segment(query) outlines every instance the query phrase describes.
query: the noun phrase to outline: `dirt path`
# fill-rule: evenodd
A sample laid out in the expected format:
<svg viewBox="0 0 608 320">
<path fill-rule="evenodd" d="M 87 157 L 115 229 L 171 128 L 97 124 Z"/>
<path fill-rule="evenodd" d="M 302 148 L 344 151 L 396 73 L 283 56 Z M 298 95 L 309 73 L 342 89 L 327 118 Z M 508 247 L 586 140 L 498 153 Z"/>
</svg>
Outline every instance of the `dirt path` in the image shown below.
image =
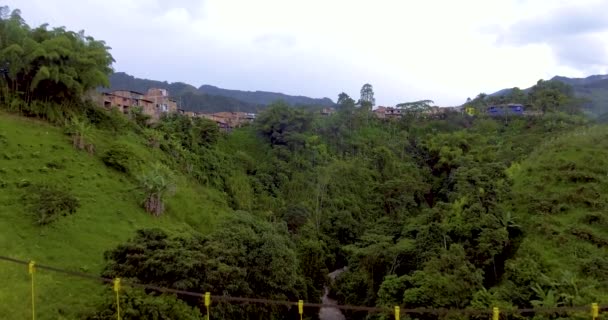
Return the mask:
<svg viewBox="0 0 608 320">
<path fill-rule="evenodd" d="M 322 307 L 319 312 L 319 316 L 320 320 L 345 320 L 345 317 L 339 309 L 330 307 Z M 336 305 L 337 303 L 336 301 L 328 297 L 329 292 L 329 288 L 325 286 L 324 293 L 322 299 L 322 303 L 328 305 Z M 343 267 L 342 269 L 338 269 L 332 272 L 328 275 L 333 283 L 333 280 L 340 274 L 346 270 Z"/>
</svg>

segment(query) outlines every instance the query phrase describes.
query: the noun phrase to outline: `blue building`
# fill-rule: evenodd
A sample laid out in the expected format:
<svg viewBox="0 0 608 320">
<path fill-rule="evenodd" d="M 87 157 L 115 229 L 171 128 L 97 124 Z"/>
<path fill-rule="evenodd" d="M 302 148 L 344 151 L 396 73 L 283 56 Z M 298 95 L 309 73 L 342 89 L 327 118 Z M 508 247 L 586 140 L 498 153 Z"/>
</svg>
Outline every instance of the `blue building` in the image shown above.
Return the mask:
<svg viewBox="0 0 608 320">
<path fill-rule="evenodd" d="M 486 113 L 490 116 L 501 116 L 512 115 L 523 116 L 524 114 L 524 106 L 521 104 L 510 104 L 506 105 L 501 105 L 489 106 L 486 111 Z"/>
</svg>

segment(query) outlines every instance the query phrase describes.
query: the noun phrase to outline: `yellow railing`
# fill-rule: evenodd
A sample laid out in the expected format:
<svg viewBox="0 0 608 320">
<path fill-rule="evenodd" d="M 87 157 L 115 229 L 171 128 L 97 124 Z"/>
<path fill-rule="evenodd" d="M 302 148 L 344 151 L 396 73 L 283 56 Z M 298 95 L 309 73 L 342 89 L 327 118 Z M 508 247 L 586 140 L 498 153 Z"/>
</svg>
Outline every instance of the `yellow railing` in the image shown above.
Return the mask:
<svg viewBox="0 0 608 320">
<path fill-rule="evenodd" d="M 435 315 L 456 314 L 480 317 L 487 316 L 493 320 L 498 320 L 504 315 L 517 314 L 521 315 L 530 314 L 561 314 L 569 312 L 583 312 L 588 311 L 591 319 L 596 320 L 602 311 L 608 311 L 608 305 L 601 306 L 597 303 L 593 303 L 589 306 L 560 307 L 546 308 L 511 309 L 502 311 L 496 306 L 489 310 L 471 309 L 465 309 L 413 308 L 408 309 L 396 306 L 392 309 L 388 308 L 345 305 L 330 305 L 315 303 L 307 303 L 302 300 L 295 302 L 259 298 L 222 296 L 213 296 L 210 292 L 200 293 L 142 284 L 118 278 L 113 279 L 100 277 L 80 272 L 71 271 L 50 266 L 37 264 L 33 261 L 25 261 L 3 256 L 0 256 L 0 260 L 28 266 L 27 271 L 30 276 L 31 284 L 31 302 L 32 320 L 36 320 L 35 296 L 35 280 L 34 276 L 37 270 L 44 270 L 97 281 L 114 284 L 112 288 L 116 296 L 117 310 L 116 314 L 117 320 L 121 320 L 120 303 L 120 293 L 123 287 L 141 288 L 160 292 L 191 296 L 200 298 L 207 314 L 207 320 L 211 318 L 210 308 L 213 300 L 219 303 L 252 303 L 268 305 L 282 305 L 288 307 L 297 307 L 300 320 L 302 320 L 305 308 L 311 309 L 332 308 L 347 311 L 362 311 L 372 313 L 381 313 L 392 314 L 396 320 L 400 320 L 402 314 L 430 314 Z"/>
</svg>

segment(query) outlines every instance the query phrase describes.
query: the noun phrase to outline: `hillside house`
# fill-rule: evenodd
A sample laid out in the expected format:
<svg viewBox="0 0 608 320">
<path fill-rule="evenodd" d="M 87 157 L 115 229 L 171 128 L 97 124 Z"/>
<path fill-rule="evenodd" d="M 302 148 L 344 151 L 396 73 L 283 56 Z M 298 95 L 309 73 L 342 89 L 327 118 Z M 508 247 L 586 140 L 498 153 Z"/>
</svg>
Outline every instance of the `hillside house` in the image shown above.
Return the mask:
<svg viewBox="0 0 608 320">
<path fill-rule="evenodd" d="M 390 107 L 379 106 L 377 109 L 373 110 L 373 112 L 378 118 L 383 119 L 397 118 L 401 118 L 403 115 L 402 109 L 398 108 Z"/>
<path fill-rule="evenodd" d="M 256 114 L 252 113 L 238 112 L 219 112 L 211 114 L 200 114 L 200 117 L 206 118 L 215 122 L 216 122 L 221 129 L 229 130 L 233 128 L 239 127 L 245 124 L 253 122 L 256 118 Z"/>
<path fill-rule="evenodd" d="M 109 93 L 102 93 L 101 95 L 99 104 L 106 108 L 117 108 L 121 113 L 128 114 L 136 107 L 140 107 L 143 113 L 151 117 L 152 121 L 157 121 L 163 113 L 173 113 L 178 112 L 176 101 L 169 98 L 167 90 L 163 89 L 156 89 L 154 88 L 149 90 L 146 94 L 140 92 L 128 90 L 116 90 Z"/>
<path fill-rule="evenodd" d="M 143 112 L 146 113 L 146 111 L 150 112 L 153 108 L 153 102 L 145 97 L 142 93 L 134 91 L 124 90 L 119 90 L 109 93 L 103 93 L 101 98 L 103 106 L 107 108 L 113 107 L 118 109 L 122 113 L 129 114 L 133 108 L 137 107 L 141 107 Z"/>
<path fill-rule="evenodd" d="M 325 107 L 320 111 L 321 115 L 325 116 L 329 116 L 334 114 L 337 111 L 332 107 Z"/>
<path fill-rule="evenodd" d="M 177 102 L 169 97 L 169 93 L 166 89 L 150 88 L 146 94 L 145 98 L 153 102 L 155 109 L 149 115 L 155 120 L 159 119 L 162 114 L 169 113 L 176 113 L 178 108 L 177 107 Z"/>
</svg>

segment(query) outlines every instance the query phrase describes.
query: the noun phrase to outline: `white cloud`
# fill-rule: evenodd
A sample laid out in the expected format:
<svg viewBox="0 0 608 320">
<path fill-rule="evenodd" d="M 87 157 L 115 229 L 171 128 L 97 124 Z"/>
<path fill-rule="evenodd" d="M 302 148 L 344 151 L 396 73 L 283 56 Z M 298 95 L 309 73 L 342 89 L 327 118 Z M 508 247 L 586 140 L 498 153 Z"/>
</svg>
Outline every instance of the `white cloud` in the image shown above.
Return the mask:
<svg viewBox="0 0 608 320">
<path fill-rule="evenodd" d="M 606 49 L 606 36 L 600 33 L 603 23 L 601 8 L 608 9 L 598 1 L 504 0 L 420 1 L 381 0 L 376 2 L 353 0 L 258 0 L 182 0 L 174 1 L 152 0 L 8 0 L 8 5 L 21 8 L 26 19 L 33 26 L 47 21 L 53 26 L 63 25 L 76 30 L 84 29 L 96 38 L 103 39 L 112 47 L 117 69 L 142 77 L 247 90 L 267 90 L 318 97 L 327 96 L 334 99 L 341 90 L 356 98 L 363 82 L 373 83 L 379 104 L 394 104 L 405 101 L 429 98 L 443 105 L 459 104 L 469 96 L 513 86 L 528 87 L 540 79 L 559 74 L 577 76 L 606 70 L 599 52 Z M 578 13 L 565 26 L 551 34 L 551 26 L 559 25 L 561 13 L 568 11 Z"/>
</svg>

